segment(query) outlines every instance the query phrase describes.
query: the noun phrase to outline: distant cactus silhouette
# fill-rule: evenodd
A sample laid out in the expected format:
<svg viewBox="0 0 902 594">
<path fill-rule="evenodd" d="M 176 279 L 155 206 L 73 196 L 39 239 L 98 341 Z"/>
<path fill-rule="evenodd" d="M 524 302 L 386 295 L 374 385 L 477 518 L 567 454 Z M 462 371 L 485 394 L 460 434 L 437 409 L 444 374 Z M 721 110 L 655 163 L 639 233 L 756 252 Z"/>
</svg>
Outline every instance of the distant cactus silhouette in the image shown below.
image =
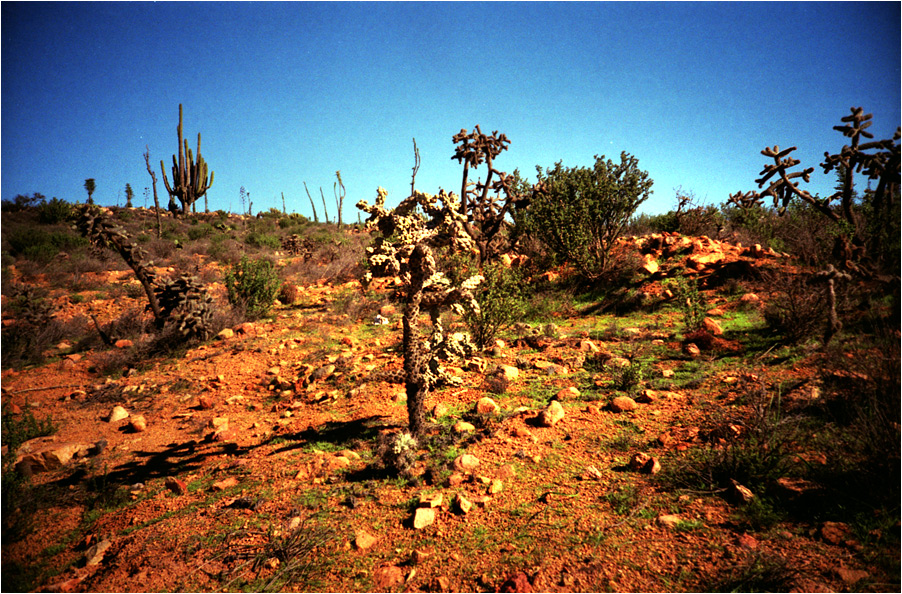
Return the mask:
<svg viewBox="0 0 902 594">
<path fill-rule="evenodd" d="M 367 224 L 381 233 L 374 246 L 367 248 L 370 269 L 362 280 L 365 286 L 376 276 L 387 277 L 399 276 L 403 287 L 405 306 L 403 316 L 404 383 L 406 388 L 409 427 L 414 436 L 422 435 L 425 428 L 425 398 L 430 389 L 443 383 L 458 383 L 441 365 L 440 358 L 465 358 L 475 353 L 475 347 L 462 333 L 446 337 L 440 316 L 444 309 L 453 309 L 462 313 L 465 306 L 478 311 L 478 306 L 471 292 L 483 279 L 477 274 L 455 287 L 443 273 L 437 271 L 433 250 L 443 247 L 456 251 L 475 249 L 474 242 L 464 229 L 465 218 L 455 195 L 441 192 L 437 197 L 416 191 L 392 210 L 385 209 L 387 192 L 380 186 L 375 204 L 371 205 L 362 200 L 356 206 L 370 215 Z M 421 339 L 418 325 L 422 309 L 429 313 L 432 323 L 432 334 L 426 342 Z"/>
<path fill-rule="evenodd" d="M 180 103 L 179 108 L 179 123 L 177 129 L 179 147 L 177 155 L 173 155 L 172 175 L 173 181 L 171 185 L 166 175 L 166 170 L 163 160 L 161 164 L 164 184 L 170 196 L 170 208 L 172 208 L 172 198 L 177 198 L 181 204 L 179 212 L 183 214 L 188 212 L 199 198 L 205 195 L 207 191 L 213 184 L 214 172 L 210 172 L 208 179 L 208 167 L 201 154 L 201 136 L 198 132 L 196 160 L 188 145 L 187 140 L 183 139 L 182 126 L 183 109 Z"/>
</svg>

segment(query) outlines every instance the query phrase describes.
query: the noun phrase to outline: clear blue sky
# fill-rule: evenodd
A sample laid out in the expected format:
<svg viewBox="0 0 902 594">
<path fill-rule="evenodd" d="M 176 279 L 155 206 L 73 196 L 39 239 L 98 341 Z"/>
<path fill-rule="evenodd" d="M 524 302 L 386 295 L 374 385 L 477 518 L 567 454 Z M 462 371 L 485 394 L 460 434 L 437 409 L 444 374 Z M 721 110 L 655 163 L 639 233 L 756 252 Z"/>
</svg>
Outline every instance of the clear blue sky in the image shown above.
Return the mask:
<svg viewBox="0 0 902 594">
<path fill-rule="evenodd" d="M 766 159 L 758 153 L 766 146 L 796 146 L 803 166 L 818 166 L 825 151 L 838 152 L 845 139 L 831 128 L 855 105 L 873 113 L 877 138 L 889 137 L 900 124 L 900 3 L 167 3 L 72 3 L 2 2 L 2 199 L 35 192 L 72 201 L 85 201 L 84 179 L 96 178 L 95 201 L 105 205 L 124 203 L 124 185 L 131 183 L 139 206 L 150 183 L 142 155 L 147 144 L 159 179 L 160 158 L 169 163 L 177 147 L 178 104 L 184 104 L 184 129 L 192 147 L 202 132 L 202 153 L 217 176 L 209 195 L 211 209 L 240 210 L 239 187 L 245 186 L 257 211 L 280 206 L 283 191 L 290 210 L 312 215 L 302 182 L 317 196 L 322 185 L 333 217 L 332 184 L 339 169 L 347 189 L 345 221 L 357 220 L 356 200 L 374 200 L 378 185 L 387 188 L 391 205 L 408 194 L 415 136 L 423 160 L 416 184 L 421 191 L 459 190 L 461 170 L 453 156 L 452 136 L 462 128 L 504 132 L 512 141 L 495 165 L 534 177 L 536 165 L 588 166 L 599 153 L 616 160 L 622 150 L 632 153 L 654 180 L 654 195 L 640 210 L 653 213 L 671 210 L 677 185 L 709 204 L 719 204 L 733 191 L 751 189 Z M 835 181 L 816 169 L 810 191 L 829 194 Z M 160 179 L 161 201 L 169 202 Z"/>
</svg>

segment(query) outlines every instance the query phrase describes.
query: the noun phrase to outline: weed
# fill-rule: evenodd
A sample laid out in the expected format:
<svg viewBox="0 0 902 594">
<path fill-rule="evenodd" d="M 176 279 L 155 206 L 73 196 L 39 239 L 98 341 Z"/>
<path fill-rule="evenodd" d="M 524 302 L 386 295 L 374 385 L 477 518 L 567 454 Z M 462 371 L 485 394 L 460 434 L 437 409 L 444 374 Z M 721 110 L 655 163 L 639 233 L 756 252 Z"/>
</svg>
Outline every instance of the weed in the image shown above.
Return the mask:
<svg viewBox="0 0 902 594">
<path fill-rule="evenodd" d="M 789 568 L 786 560 L 768 556 L 763 553 L 755 553 L 749 555 L 740 563 L 736 565 L 724 575 L 718 577 L 702 587 L 699 591 L 720 592 L 780 592 L 789 591 L 797 572 Z"/>
<path fill-rule="evenodd" d="M 251 586 L 258 591 L 282 591 L 289 588 L 300 591 L 312 591 L 318 589 L 318 579 L 330 563 L 328 555 L 317 554 L 337 538 L 335 532 L 325 525 L 321 514 L 313 514 L 304 520 L 293 530 L 279 531 L 270 526 L 265 533 L 258 530 L 239 530 L 231 534 L 226 544 L 232 558 L 246 561 L 232 571 L 232 575 L 248 570 L 254 573 L 254 582 L 250 584 L 243 575 L 236 576 L 224 586 L 228 591 L 235 584 Z"/>
<path fill-rule="evenodd" d="M 626 515 L 635 509 L 639 503 L 638 489 L 632 484 L 628 484 L 618 488 L 614 491 L 602 497 L 603 500 L 610 504 L 616 514 L 621 515 Z"/>
<path fill-rule="evenodd" d="M 682 275 L 665 283 L 673 290 L 677 305 L 683 316 L 684 334 L 689 334 L 701 329 L 708 307 L 704 296 L 699 290 L 697 281 L 690 281 Z"/>
</svg>

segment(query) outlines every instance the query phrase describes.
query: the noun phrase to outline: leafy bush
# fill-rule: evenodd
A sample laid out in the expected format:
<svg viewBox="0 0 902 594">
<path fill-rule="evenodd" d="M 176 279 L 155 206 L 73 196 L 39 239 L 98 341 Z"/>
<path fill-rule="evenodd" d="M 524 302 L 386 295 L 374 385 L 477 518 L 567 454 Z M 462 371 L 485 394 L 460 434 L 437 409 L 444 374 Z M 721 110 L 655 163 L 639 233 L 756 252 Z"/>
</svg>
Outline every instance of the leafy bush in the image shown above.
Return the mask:
<svg viewBox="0 0 902 594">
<path fill-rule="evenodd" d="M 195 241 L 201 239 L 211 237 L 215 231 L 212 225 L 208 223 L 203 223 L 189 228 L 187 233 L 189 240 Z"/>
<path fill-rule="evenodd" d="M 88 240 L 67 231 L 49 232 L 40 228 L 28 227 L 13 230 L 6 239 L 10 248 L 10 254 L 14 256 L 22 256 L 28 258 L 46 258 L 54 256 L 61 251 L 70 251 L 88 245 Z"/>
<path fill-rule="evenodd" d="M 244 240 L 247 245 L 262 248 L 266 248 L 275 250 L 279 249 L 281 244 L 279 238 L 274 235 L 256 231 L 251 231 L 245 236 Z"/>
<path fill-rule="evenodd" d="M 481 310 L 477 313 L 467 310 L 463 317 L 474 342 L 482 348 L 489 346 L 494 340 L 498 333 L 523 320 L 527 307 L 527 297 L 523 275 L 518 269 L 508 268 L 499 263 L 491 263 L 484 266 L 481 273 L 485 280 L 472 292 Z M 459 282 L 477 273 L 474 261 L 458 257 L 456 270 L 450 275 L 452 282 Z"/>
<path fill-rule="evenodd" d="M 72 205 L 63 200 L 58 199 L 54 197 L 49 202 L 45 201 L 40 204 L 37 209 L 39 222 L 46 224 L 54 224 L 66 222 L 72 218 L 74 213 Z"/>
<path fill-rule="evenodd" d="M 245 308 L 246 313 L 252 317 L 260 317 L 267 314 L 272 305 L 279 291 L 281 284 L 272 262 L 264 259 L 258 260 L 250 260 L 244 255 L 240 262 L 234 265 L 225 275 L 225 282 L 228 294 L 228 300 L 233 305 Z"/>
<path fill-rule="evenodd" d="M 647 173 L 638 169 L 638 160 L 624 152 L 619 165 L 598 156 L 593 168 L 564 168 L 559 161 L 554 168 L 544 171 L 538 166 L 538 189 L 533 197 L 524 221 L 529 231 L 537 235 L 556 255 L 559 260 L 568 261 L 589 279 L 596 279 L 606 270 L 611 249 L 639 205 L 648 198 L 653 183 Z"/>
</svg>

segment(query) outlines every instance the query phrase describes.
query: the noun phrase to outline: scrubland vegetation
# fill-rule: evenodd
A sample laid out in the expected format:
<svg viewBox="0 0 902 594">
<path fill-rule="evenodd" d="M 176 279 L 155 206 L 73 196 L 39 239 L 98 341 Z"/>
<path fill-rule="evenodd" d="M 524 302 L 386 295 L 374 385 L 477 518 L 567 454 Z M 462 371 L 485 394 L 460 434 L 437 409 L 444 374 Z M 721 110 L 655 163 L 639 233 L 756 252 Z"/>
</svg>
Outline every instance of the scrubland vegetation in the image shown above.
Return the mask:
<svg viewBox="0 0 902 594">
<path fill-rule="evenodd" d="M 183 189 L 173 213 L 141 208 L 100 208 L 34 194 L 2 202 L 3 589 L 147 590 L 686 591 L 898 591 L 900 580 L 900 278 L 899 135 L 875 142 L 866 131 L 870 117 L 855 108 L 837 128 L 850 144 L 829 148 L 821 169 L 838 180 L 834 197 L 812 196 L 803 187 L 813 169 L 795 172 L 791 149 L 767 148 L 758 188 L 709 205 L 678 188 L 670 213 L 637 214 L 654 183 L 635 155 L 597 156 L 592 167 L 539 167 L 535 184 L 499 169 L 509 139 L 476 129 L 453 136 L 462 173 L 461 194 L 420 192 L 414 171 L 410 195 L 390 210 L 384 190 L 358 203 L 364 224 L 340 224 L 343 187 L 336 191 L 338 225 L 275 209 L 255 215 L 190 211 L 214 179 L 200 166 L 198 187 Z M 193 157 L 181 135 L 179 159 L 174 159 L 171 185 Z M 106 421 L 114 404 L 130 410 L 130 421 Z M 479 166 L 485 181 L 468 181 Z"/>
</svg>

